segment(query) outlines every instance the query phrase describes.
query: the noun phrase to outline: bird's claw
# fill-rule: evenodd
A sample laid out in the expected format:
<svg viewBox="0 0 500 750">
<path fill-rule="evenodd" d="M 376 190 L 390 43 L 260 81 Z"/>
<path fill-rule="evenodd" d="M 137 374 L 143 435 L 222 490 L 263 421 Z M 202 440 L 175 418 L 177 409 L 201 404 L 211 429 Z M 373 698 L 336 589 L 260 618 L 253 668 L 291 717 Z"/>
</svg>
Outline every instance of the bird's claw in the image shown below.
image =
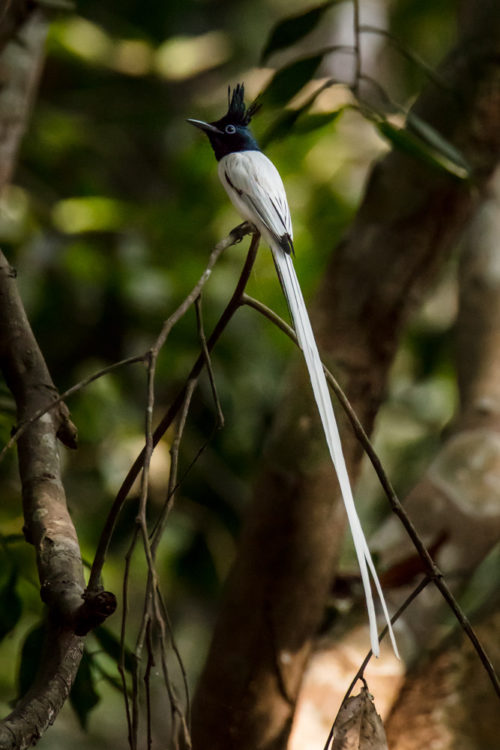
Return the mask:
<svg viewBox="0 0 500 750">
<path fill-rule="evenodd" d="M 245 221 L 237 226 L 231 230 L 230 234 L 236 244 L 240 243 L 246 235 L 253 233 L 256 231 L 255 227 L 249 222 Z"/>
</svg>

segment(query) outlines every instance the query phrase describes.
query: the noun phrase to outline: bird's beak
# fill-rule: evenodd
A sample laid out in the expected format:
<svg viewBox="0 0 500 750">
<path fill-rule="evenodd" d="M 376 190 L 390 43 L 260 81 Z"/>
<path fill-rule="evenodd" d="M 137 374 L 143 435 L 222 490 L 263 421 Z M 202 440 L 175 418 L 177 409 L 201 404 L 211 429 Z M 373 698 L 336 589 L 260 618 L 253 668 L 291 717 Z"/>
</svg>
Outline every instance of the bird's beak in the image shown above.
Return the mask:
<svg viewBox="0 0 500 750">
<path fill-rule="evenodd" d="M 194 119 L 187 119 L 187 122 L 202 130 L 207 133 L 214 133 L 219 135 L 223 135 L 223 132 L 214 126 L 209 123 L 202 121 Z"/>
</svg>

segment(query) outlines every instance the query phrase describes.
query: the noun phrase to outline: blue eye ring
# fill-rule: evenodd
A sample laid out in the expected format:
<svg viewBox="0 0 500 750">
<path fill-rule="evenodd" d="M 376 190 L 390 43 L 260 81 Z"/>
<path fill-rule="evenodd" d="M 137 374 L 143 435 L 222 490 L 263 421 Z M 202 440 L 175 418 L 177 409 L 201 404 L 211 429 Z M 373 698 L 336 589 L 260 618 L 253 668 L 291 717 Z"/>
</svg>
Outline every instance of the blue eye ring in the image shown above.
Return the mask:
<svg viewBox="0 0 500 750">
<path fill-rule="evenodd" d="M 236 129 L 234 125 L 230 124 L 228 124 L 225 128 L 225 133 L 228 134 L 232 135 L 233 134 L 236 132 Z"/>
</svg>

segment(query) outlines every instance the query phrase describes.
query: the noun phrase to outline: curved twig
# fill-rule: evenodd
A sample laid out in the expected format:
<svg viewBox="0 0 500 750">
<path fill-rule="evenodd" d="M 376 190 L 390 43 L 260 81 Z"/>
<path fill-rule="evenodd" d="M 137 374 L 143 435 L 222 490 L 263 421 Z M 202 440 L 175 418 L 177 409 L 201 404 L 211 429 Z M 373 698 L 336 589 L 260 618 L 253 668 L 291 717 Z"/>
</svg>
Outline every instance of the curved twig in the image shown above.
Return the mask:
<svg viewBox="0 0 500 750">
<path fill-rule="evenodd" d="M 144 597 L 143 613 L 136 639 L 131 699 L 125 694 L 129 741 L 132 748 L 137 748 L 140 716 L 139 707 L 140 687 L 144 682 L 146 693 L 146 705 L 149 709 L 150 668 L 154 648 L 152 635 L 152 627 L 158 638 L 159 658 L 171 713 L 172 731 L 174 738 L 182 737 L 184 747 L 191 747 L 188 724 L 190 698 L 187 699 L 186 715 L 172 680 L 167 660 L 167 638 L 171 632 L 167 611 L 160 592 L 155 564 L 156 549 L 171 508 L 177 481 L 178 450 L 191 402 L 203 365 L 210 369 L 209 352 L 217 339 L 213 334 L 209 341 L 205 340 L 197 301 L 208 276 L 205 271 L 198 283 L 173 314 L 165 323 L 158 337 L 148 353 L 148 368 L 145 431 L 145 446 L 139 457 L 141 464 L 136 461 L 137 471 L 142 470 L 140 496 L 135 528 L 127 551 L 123 590 L 124 605 L 121 618 L 122 652 L 124 647 L 127 618 L 128 585 L 132 555 L 140 538 L 148 571 Z M 147 508 L 149 493 L 149 467 L 154 448 L 161 436 L 157 428 L 154 433 L 152 427 L 155 395 L 154 390 L 156 364 L 159 352 L 174 325 L 193 303 L 197 304 L 198 328 L 202 339 L 201 366 L 190 373 L 183 389 L 179 406 L 180 417 L 171 451 L 171 463 L 167 495 L 153 532 L 148 531 Z M 220 333 L 241 304 L 241 296 L 248 280 L 258 247 L 259 236 L 254 234 L 244 267 L 234 293 L 219 322 L 218 329 Z M 112 509 L 115 519 L 127 497 L 127 492 L 120 493 Z M 147 654 L 146 668 L 141 680 L 141 666 L 144 650 Z M 124 689 L 127 682 L 122 662 L 120 670 Z M 174 643 L 174 651 L 184 674 L 179 652 Z M 151 716 L 147 710 L 147 731 L 149 736 Z M 88 591 L 100 590 L 92 588 L 92 572 Z M 108 545 L 109 539 L 104 538 L 103 543 Z"/>
<path fill-rule="evenodd" d="M 426 575 L 408 596 L 391 618 L 391 624 L 394 624 L 408 607 L 426 587 L 432 579 Z M 367 686 L 364 676 L 364 672 L 373 655 L 372 649 L 370 649 L 352 680 L 341 702 L 341 708 L 351 694 L 358 680 L 362 680 L 366 688 Z M 334 720 L 325 744 L 323 750 L 329 750 L 334 734 L 335 720 Z M 389 630 L 387 624 L 380 633 L 379 642 L 386 636 Z"/>
<path fill-rule="evenodd" d="M 67 509 L 61 475 L 57 442 L 58 418 L 53 412 L 29 427 L 18 443 L 19 469 L 22 484 L 26 539 L 35 547 L 42 598 L 49 608 L 46 643 L 42 655 L 39 673 L 30 689 L 9 715 L 0 722 L 0 747 L 26 748 L 43 733 L 65 702 L 79 665 L 83 649 L 83 639 L 75 633 L 82 614 L 88 611 L 82 597 L 84 590 L 83 570 L 77 536 Z M 51 401 L 53 392 L 52 380 L 27 319 L 10 266 L 0 252 L 0 367 L 16 402 L 18 418 L 22 418 Z"/>
<path fill-rule="evenodd" d="M 88 590 L 99 589 L 101 573 L 111 538 L 119 515 L 133 484 L 144 464 L 145 449 L 143 449 L 131 467 L 117 494 L 109 512 L 102 532 L 99 541 L 89 579 Z M 206 348 L 210 353 L 230 320 L 242 303 L 242 296 L 247 283 L 256 257 L 259 241 L 259 235 L 254 234 L 240 278 L 233 294 L 207 342 Z M 164 416 L 152 434 L 152 444 L 154 448 L 165 433 L 182 406 L 186 393 L 186 384 L 177 395 Z M 198 357 L 186 379 L 186 383 L 193 379 L 198 377 L 205 365 L 206 359 L 205 351 L 202 351 Z M 226 237 L 224 248 L 241 239 L 241 231 L 248 232 L 248 225 L 241 225 L 246 228 L 240 231 L 240 235 L 234 236 L 235 229 L 227 239 Z M 201 287 L 193 298 L 193 302 L 199 292 Z"/>
<path fill-rule="evenodd" d="M 4 446 L 0 452 L 0 463 L 5 455 L 21 437 L 30 426 L 44 415 L 52 411 L 63 404 L 63 408 L 67 409 L 63 403 L 70 397 L 98 379 L 124 366 L 144 361 L 145 354 L 129 357 L 102 368 L 86 378 L 83 379 L 69 388 L 48 404 L 38 409 L 16 427 L 15 427 L 9 440 Z M 67 447 L 76 447 L 76 445 L 67 445 Z"/>
</svg>

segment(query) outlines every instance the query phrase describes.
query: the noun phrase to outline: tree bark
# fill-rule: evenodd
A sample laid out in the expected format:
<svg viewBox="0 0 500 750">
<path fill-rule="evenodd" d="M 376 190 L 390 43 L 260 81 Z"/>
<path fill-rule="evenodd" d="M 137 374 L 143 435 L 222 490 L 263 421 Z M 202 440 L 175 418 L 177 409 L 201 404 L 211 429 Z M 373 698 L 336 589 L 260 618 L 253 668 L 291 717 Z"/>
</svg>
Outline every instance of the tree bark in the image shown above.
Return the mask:
<svg viewBox="0 0 500 750">
<path fill-rule="evenodd" d="M 9 715 L 0 722 L 0 749 L 18 750 L 31 746 L 53 722 L 68 695 L 79 665 L 83 649 L 83 634 L 113 611 L 115 598 L 103 591 L 86 601 L 84 597 L 84 576 L 77 536 L 68 512 L 60 470 L 58 440 L 70 447 L 76 447 L 76 431 L 64 403 L 58 403 L 31 424 L 26 425 L 36 412 L 50 407 L 58 395 L 27 319 L 15 282 L 15 272 L 0 251 L 0 368 L 16 402 L 18 424 L 25 424 L 17 442 L 25 524 L 24 530 L 27 541 L 35 546 L 42 599 L 47 605 L 48 619 L 45 647 L 41 656 L 41 665 L 34 684 Z M 32 2 L 16 2 L 12 0 L 0 17 L 0 59 L 1 77 L 0 98 L 0 192 L 6 185 L 13 171 L 19 143 L 24 132 L 42 64 L 46 25 L 43 15 Z"/>
<path fill-rule="evenodd" d="M 487 676 L 468 640 L 458 631 L 446 646 L 428 655 L 424 662 L 410 672 L 394 708 L 386 723 L 388 746 L 393 750 L 419 750 L 431 747 L 435 750 L 484 750 L 497 747 L 500 734 L 500 714 L 497 708 L 498 698 L 493 696 Z M 500 624 L 500 615 L 498 611 L 481 618 L 480 622 L 475 624 L 476 631 L 497 669 L 500 669 L 500 652 L 498 635 Z"/>
<path fill-rule="evenodd" d="M 461 407 L 450 434 L 422 479 L 410 493 L 405 505 L 423 538 L 430 541 L 438 535 L 445 535 L 437 555 L 437 562 L 456 590 L 460 590 L 500 538 L 500 396 L 499 385 L 500 363 L 500 276 L 498 272 L 498 235 L 500 228 L 500 172 L 496 173 L 487 197 L 465 235 L 460 266 L 460 301 L 457 325 L 457 363 Z M 495 708 L 498 700 L 489 683 L 483 667 L 460 633 L 456 633 L 452 643 L 442 644 L 442 598 L 429 586 L 425 595 L 416 600 L 400 625 L 405 631 L 406 650 L 414 665 L 407 677 L 389 718 L 388 729 L 394 750 L 403 750 L 432 745 L 437 750 L 493 748 L 500 729 Z M 497 641 L 498 611 L 492 604 L 483 577 L 474 598 L 486 609 L 487 616 L 479 620 L 478 632 L 488 655 L 498 670 L 500 663 Z M 376 542 L 385 563 L 395 566 L 408 552 L 408 543 L 391 521 L 381 528 Z M 404 597 L 414 582 L 408 581 L 408 587 L 398 588 L 393 596 Z"/>
<path fill-rule="evenodd" d="M 37 86 L 43 63 L 43 53 L 47 29 L 47 24 L 42 12 L 34 9 L 35 5 L 29 2 L 16 2 L 12 0 L 2 12 L 0 19 L 0 57 L 1 61 L 0 76 L 0 191 L 8 184 L 15 165 L 18 148 L 28 122 L 31 105 Z"/>
<path fill-rule="evenodd" d="M 466 586 L 469 617 L 472 602 L 487 609 L 488 617 L 499 610 L 489 602 L 495 585 L 494 563 L 488 563 L 490 574 L 475 572 L 500 539 L 500 425 L 499 414 L 500 328 L 500 276 L 498 272 L 498 238 L 500 230 L 500 170 L 496 172 L 485 199 L 466 232 L 462 243 L 459 273 L 459 306 L 456 330 L 460 409 L 434 460 L 404 501 L 405 508 L 457 598 Z M 456 632 L 452 643 L 441 643 L 449 630 L 443 627 L 444 598 L 435 587 L 429 584 L 396 623 L 400 651 L 412 668 L 405 679 L 401 663 L 395 663 L 391 674 L 390 654 L 384 656 L 377 665 L 372 661 L 365 675 L 380 711 L 385 717 L 391 709 L 391 750 L 430 746 L 445 749 L 459 747 L 466 737 L 468 750 L 481 750 L 489 744 L 471 740 L 483 736 L 467 701 L 476 692 L 475 701 L 482 701 L 482 713 L 494 715 L 498 698 L 477 655 L 477 667 L 468 664 L 473 654 Z M 359 626 L 346 623 L 320 638 L 306 672 L 291 740 L 293 748 L 303 746 L 303 738 L 312 732 L 325 736 L 332 722 L 332 711 L 340 704 L 346 686 L 365 653 L 359 642 Z M 397 519 L 391 515 L 370 541 L 382 571 L 381 579 L 390 608 L 395 611 L 414 590 L 425 568 Z M 492 641 L 492 632 L 481 619 L 480 635 L 485 632 L 489 639 L 482 644 L 498 669 L 497 646 Z M 470 691 L 462 675 L 470 672 L 477 676 Z M 460 703 L 460 712 L 447 711 L 446 700 Z M 338 686 L 334 684 L 335 676 L 340 677 Z M 306 708 L 313 703 L 314 712 Z"/>
<path fill-rule="evenodd" d="M 49 626 L 40 674 L 30 691 L 0 724 L 0 748 L 28 748 L 51 723 L 66 698 L 79 665 L 83 647 L 83 639 L 75 635 L 74 629 L 78 614 L 83 604 L 84 578 L 77 536 L 68 512 L 61 478 L 57 438 L 61 422 L 67 427 L 69 420 L 67 410 L 60 405 L 54 412 L 49 411 L 28 427 L 18 440 L 19 469 L 22 484 L 26 539 L 35 546 L 42 598 L 50 608 Z M 54 387 L 25 315 L 15 284 L 15 273 L 0 253 L 0 367 L 16 401 L 18 423 L 28 419 L 39 409 L 48 406 L 54 399 Z"/>
<path fill-rule="evenodd" d="M 492 181 L 480 210 L 466 232 L 462 248 L 459 275 L 460 294 L 456 341 L 460 409 L 442 446 L 423 476 L 405 500 L 405 508 L 429 548 L 440 536 L 443 540 L 436 554 L 436 561 L 455 589 L 461 588 L 500 538 L 500 279 L 498 272 L 498 233 L 500 229 L 500 171 Z M 414 657 L 433 637 L 436 619 L 443 604 L 442 597 L 430 586 L 399 624 L 405 626 L 410 657 Z M 383 566 L 394 570 L 412 551 L 408 540 L 392 517 L 378 531 L 373 541 Z M 405 586 L 399 585 L 389 596 L 395 607 L 409 592 L 414 583 L 410 578 Z"/>
<path fill-rule="evenodd" d="M 385 392 L 387 376 L 404 324 L 443 265 L 480 200 L 481 193 L 500 157 L 500 20 L 494 0 L 485 0 L 465 5 L 467 21 L 456 46 L 438 70 L 444 87 L 428 84 L 413 110 L 459 149 L 474 169 L 474 189 L 399 152 L 392 152 L 373 169 L 364 198 L 350 232 L 337 247 L 316 300 L 313 322 L 326 363 L 338 376 L 365 429 L 369 432 Z M 301 679 L 331 584 L 344 526 L 343 510 L 339 506 L 335 479 L 323 443 L 303 367 L 294 367 L 267 446 L 253 504 L 248 513 L 237 558 L 227 586 L 208 658 L 193 705 L 193 742 L 196 749 L 209 745 L 214 750 L 230 748 L 277 750 L 286 746 Z M 356 476 L 362 451 L 339 418 L 351 477 Z"/>
</svg>

